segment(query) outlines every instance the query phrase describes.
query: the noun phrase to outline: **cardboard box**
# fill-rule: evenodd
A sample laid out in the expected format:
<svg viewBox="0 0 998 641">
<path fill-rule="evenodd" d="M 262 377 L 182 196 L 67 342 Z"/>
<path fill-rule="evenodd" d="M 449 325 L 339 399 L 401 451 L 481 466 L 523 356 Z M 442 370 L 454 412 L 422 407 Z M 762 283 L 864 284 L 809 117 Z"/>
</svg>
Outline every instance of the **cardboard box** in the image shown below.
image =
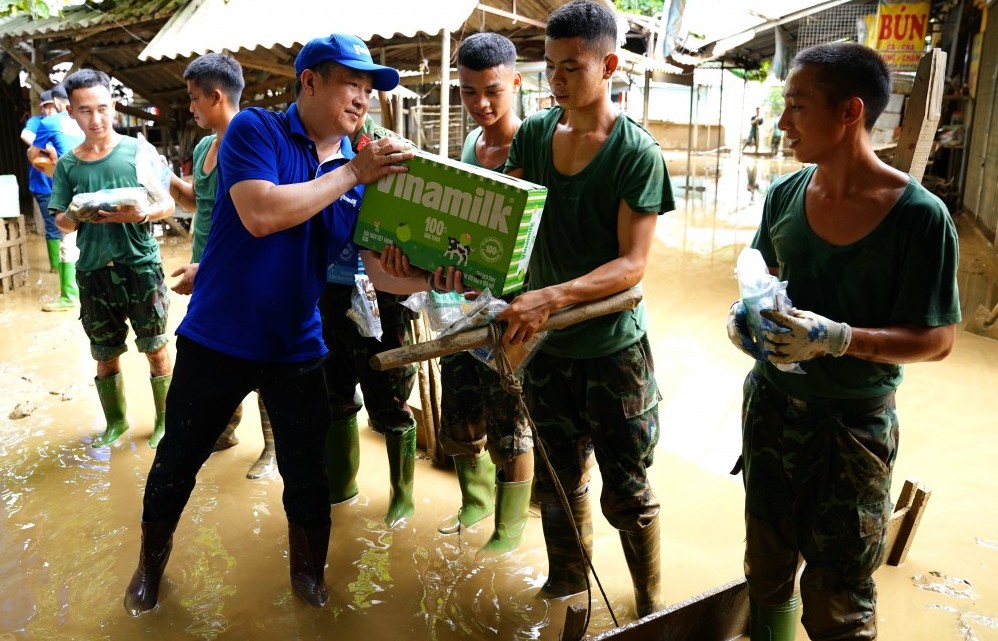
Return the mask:
<svg viewBox="0 0 998 641">
<path fill-rule="evenodd" d="M 391 174 L 366 187 L 354 238 L 356 245 L 379 251 L 388 243 L 400 246 L 414 265 L 430 271 L 439 266 L 454 265 L 461 270 L 465 284 L 500 295 L 520 288 L 524 283 L 529 258 L 540 221 L 547 192 L 545 187 L 508 176 L 418 151 L 416 157 L 408 162 L 409 172 L 402 174 Z"/>
</svg>

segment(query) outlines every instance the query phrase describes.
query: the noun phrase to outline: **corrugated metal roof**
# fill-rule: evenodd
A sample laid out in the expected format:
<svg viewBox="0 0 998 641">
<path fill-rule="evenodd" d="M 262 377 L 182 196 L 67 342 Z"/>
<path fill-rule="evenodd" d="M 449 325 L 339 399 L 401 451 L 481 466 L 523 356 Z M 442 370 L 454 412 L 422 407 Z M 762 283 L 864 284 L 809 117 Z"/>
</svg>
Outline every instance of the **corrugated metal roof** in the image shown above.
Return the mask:
<svg viewBox="0 0 998 641">
<path fill-rule="evenodd" d="M 37 19 L 28 14 L 19 14 L 0 22 L 0 38 L 14 40 L 38 36 L 48 37 L 57 34 L 64 33 L 68 34 L 84 32 L 102 25 L 124 26 L 128 24 L 166 17 L 173 13 L 177 7 L 184 4 L 187 0 L 138 0 L 131 2 L 126 2 L 104 10 L 98 5 L 85 5 L 67 8 L 61 15 L 41 19 Z"/>
<path fill-rule="evenodd" d="M 271 48 L 277 45 L 290 48 L 334 31 L 354 34 L 366 41 L 376 36 L 391 38 L 398 34 L 411 38 L 418 33 L 437 34 L 441 29 L 458 30 L 478 5 L 477 0 L 448 0 L 444 2 L 417 2 L 413 0 L 381 0 L 364 4 L 334 0 L 280 0 L 195 0 L 175 15 L 139 55 L 142 60 L 185 57 L 210 51 Z"/>
</svg>

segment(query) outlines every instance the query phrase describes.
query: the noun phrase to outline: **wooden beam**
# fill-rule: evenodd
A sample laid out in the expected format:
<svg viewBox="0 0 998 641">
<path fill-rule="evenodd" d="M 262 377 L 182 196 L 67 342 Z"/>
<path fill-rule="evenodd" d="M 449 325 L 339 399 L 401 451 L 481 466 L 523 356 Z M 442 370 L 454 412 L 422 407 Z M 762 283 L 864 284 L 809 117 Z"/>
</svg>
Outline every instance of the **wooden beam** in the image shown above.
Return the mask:
<svg viewBox="0 0 998 641">
<path fill-rule="evenodd" d="M 0 41 L 0 47 L 5 51 L 15 60 L 28 72 L 27 79 L 28 83 L 39 93 L 52 88 L 52 84 L 48 72 L 35 64 L 16 48 L 17 47 L 6 39 Z"/>
<path fill-rule="evenodd" d="M 495 8 L 480 2 L 477 7 L 477 9 L 487 13 L 510 19 L 514 24 L 519 22 L 543 29 L 546 29 L 546 23 L 528 18 L 519 14 Z"/>
<path fill-rule="evenodd" d="M 262 59 L 256 56 L 240 53 L 235 58 L 245 67 L 275 74 L 279 76 L 293 79 L 297 77 L 294 68 L 292 64 L 282 64 L 267 60 Z"/>
<path fill-rule="evenodd" d="M 896 148 L 893 163 L 894 167 L 911 175 L 917 180 L 921 181 L 932 147 L 941 114 L 941 105 L 944 92 L 946 53 L 939 49 L 933 49 L 922 56 L 917 69 L 911 92 L 904 111 L 904 120 Z"/>
<path fill-rule="evenodd" d="M 160 126 L 167 126 L 169 119 L 165 118 L 161 115 L 154 114 L 139 108 L 127 105 L 116 104 L 115 109 L 117 112 L 143 120 L 151 121 Z"/>
</svg>

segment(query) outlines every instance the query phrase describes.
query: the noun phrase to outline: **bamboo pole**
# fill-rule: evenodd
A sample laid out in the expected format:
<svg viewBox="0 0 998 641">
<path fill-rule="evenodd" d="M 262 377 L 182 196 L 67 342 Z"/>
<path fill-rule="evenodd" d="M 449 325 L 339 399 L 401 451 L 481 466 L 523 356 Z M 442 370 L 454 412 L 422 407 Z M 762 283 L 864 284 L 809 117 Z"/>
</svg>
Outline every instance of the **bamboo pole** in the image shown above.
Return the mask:
<svg viewBox="0 0 998 641">
<path fill-rule="evenodd" d="M 445 336 L 429 341 L 390 350 L 374 355 L 370 362 L 373 369 L 381 371 L 466 350 L 488 344 L 490 340 L 488 327 L 479 327 L 461 333 Z M 546 322 L 541 325 L 540 331 L 559 329 L 603 315 L 635 308 L 642 299 L 641 291 L 635 287 L 601 300 L 583 303 L 561 310 L 550 316 Z"/>
</svg>

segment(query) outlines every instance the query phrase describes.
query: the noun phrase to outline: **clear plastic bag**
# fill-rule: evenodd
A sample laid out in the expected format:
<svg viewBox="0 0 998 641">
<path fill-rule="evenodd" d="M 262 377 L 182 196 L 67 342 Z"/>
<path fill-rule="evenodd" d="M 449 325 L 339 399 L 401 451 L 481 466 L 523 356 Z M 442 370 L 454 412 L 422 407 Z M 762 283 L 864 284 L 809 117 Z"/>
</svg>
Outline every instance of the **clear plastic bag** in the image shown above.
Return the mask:
<svg viewBox="0 0 998 641">
<path fill-rule="evenodd" d="M 143 135 L 140 133 L 136 136 L 139 142 L 136 152 L 136 178 L 149 194 L 150 201 L 154 203 L 164 201 L 169 197 L 170 175 L 170 170 L 163 157 L 153 145 L 147 141 Z"/>
<path fill-rule="evenodd" d="M 356 274 L 355 279 L 355 285 L 351 297 L 351 307 L 345 314 L 357 325 L 360 335 L 364 337 L 373 337 L 380 341 L 383 334 L 376 291 L 367 276 L 363 274 Z"/>
<path fill-rule="evenodd" d="M 767 309 L 785 311 L 793 307 L 786 293 L 787 281 L 781 281 L 770 273 L 764 259 L 758 250 L 750 247 L 744 247 L 739 255 L 736 264 L 736 274 L 739 284 L 740 295 L 745 306 L 748 325 L 754 346 L 753 354 L 757 360 L 766 360 L 763 330 L 780 331 L 780 327 L 762 316 L 760 312 Z M 793 373 L 805 373 L 798 363 L 774 365 L 782 371 Z"/>
<path fill-rule="evenodd" d="M 129 206 L 145 208 L 154 202 L 144 187 L 127 187 L 101 190 L 95 192 L 76 194 L 65 212 L 67 217 L 74 222 L 94 222 L 100 218 L 99 211 L 113 212 L 120 206 Z"/>
</svg>

